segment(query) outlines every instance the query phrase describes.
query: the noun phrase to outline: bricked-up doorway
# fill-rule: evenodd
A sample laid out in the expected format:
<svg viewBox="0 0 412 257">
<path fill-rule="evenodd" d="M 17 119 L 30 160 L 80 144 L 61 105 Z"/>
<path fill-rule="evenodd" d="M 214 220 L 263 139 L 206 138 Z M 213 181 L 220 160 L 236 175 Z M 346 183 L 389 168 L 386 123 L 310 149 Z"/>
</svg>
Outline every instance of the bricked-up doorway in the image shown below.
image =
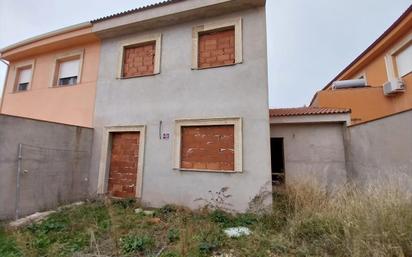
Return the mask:
<svg viewBox="0 0 412 257">
<path fill-rule="evenodd" d="M 110 196 L 125 198 L 134 198 L 136 195 L 136 187 L 138 175 L 137 172 L 138 169 L 139 153 L 140 132 L 115 132 L 111 134 L 111 141 L 110 164 L 108 182 L 108 192 Z"/>
</svg>

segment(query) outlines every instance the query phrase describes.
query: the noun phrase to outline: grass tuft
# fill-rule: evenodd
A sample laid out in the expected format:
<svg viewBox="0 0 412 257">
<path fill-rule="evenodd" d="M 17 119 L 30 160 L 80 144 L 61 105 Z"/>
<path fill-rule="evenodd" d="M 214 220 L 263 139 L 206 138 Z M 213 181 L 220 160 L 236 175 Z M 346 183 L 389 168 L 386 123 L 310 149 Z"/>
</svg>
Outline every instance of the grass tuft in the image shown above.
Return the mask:
<svg viewBox="0 0 412 257">
<path fill-rule="evenodd" d="M 149 251 L 153 248 L 154 244 L 154 239 L 146 235 L 128 235 L 120 239 L 122 251 L 127 254 L 135 253 L 140 252 L 147 252 Z"/>
<path fill-rule="evenodd" d="M 22 256 L 22 253 L 18 247 L 15 240 L 14 236 L 12 236 L 8 235 L 6 231 L 2 225 L 0 223 L 0 256 L 5 257 L 18 257 Z"/>
</svg>

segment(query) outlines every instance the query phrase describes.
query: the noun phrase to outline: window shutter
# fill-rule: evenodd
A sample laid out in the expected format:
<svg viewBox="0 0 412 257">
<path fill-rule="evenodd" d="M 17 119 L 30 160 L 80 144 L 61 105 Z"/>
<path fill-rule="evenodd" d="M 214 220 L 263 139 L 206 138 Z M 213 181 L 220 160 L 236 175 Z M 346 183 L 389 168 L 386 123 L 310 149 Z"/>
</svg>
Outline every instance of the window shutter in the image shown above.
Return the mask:
<svg viewBox="0 0 412 257">
<path fill-rule="evenodd" d="M 23 69 L 19 71 L 19 77 L 18 84 L 27 83 L 29 83 L 31 79 L 32 73 L 32 69 L 30 68 L 26 68 L 28 69 Z"/>
<path fill-rule="evenodd" d="M 409 45 L 409 46 L 396 55 L 396 61 L 398 72 L 399 77 L 401 77 L 407 74 L 412 71 L 412 44 Z"/>
<path fill-rule="evenodd" d="M 78 59 L 74 59 L 76 60 L 65 61 L 60 63 L 59 70 L 59 79 L 61 78 L 65 78 L 78 76 L 80 60 Z"/>
</svg>

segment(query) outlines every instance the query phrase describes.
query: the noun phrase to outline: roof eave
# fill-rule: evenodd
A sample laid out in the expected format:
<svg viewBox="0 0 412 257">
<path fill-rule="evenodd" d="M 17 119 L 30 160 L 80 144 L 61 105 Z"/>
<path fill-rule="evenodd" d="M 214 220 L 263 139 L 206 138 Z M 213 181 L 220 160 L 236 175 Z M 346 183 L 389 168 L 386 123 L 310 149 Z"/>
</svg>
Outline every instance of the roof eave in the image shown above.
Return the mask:
<svg viewBox="0 0 412 257">
<path fill-rule="evenodd" d="M 103 17 L 97 18 L 93 20 L 89 21 L 92 23 L 96 23 L 115 18 L 122 16 L 128 15 L 133 13 L 140 12 L 147 10 L 164 6 L 172 4 L 183 1 L 187 1 L 185 0 L 167 0 L 163 1 L 132 9 L 113 14 L 108 15 Z"/>
<path fill-rule="evenodd" d="M 223 14 L 231 12 L 259 6 L 265 6 L 265 0 L 206 0 L 198 1 L 174 0 L 161 5 L 149 8 L 142 8 L 106 17 L 92 21 L 93 23 L 92 31 L 103 38 L 116 36 L 128 33 L 131 33 L 147 29 L 180 23 L 191 20 L 204 18 Z"/>
<path fill-rule="evenodd" d="M 302 124 L 331 123 L 338 123 L 344 124 L 347 126 L 351 125 L 351 118 L 350 113 L 334 113 L 332 114 L 320 114 L 302 115 L 282 116 L 278 116 L 270 117 L 270 123 L 271 125 L 282 124 Z"/>
<path fill-rule="evenodd" d="M 85 28 L 91 27 L 93 25 L 89 22 L 84 22 L 75 25 L 69 26 L 49 32 L 36 36 L 26 39 L 11 45 L 5 47 L 0 49 L 0 58 L 2 55 L 3 57 L 5 52 L 10 51 L 23 46 L 34 43 L 41 40 L 49 38 L 55 36 L 67 33 Z"/>
</svg>

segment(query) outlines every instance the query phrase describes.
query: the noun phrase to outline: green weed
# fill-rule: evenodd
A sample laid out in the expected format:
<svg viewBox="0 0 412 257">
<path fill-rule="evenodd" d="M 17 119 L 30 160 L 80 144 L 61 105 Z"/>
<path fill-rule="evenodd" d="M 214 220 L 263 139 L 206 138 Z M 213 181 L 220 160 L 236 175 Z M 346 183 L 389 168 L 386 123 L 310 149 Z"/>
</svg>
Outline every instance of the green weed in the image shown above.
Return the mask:
<svg viewBox="0 0 412 257">
<path fill-rule="evenodd" d="M 147 251 L 152 249 L 154 245 L 154 242 L 152 238 L 148 236 L 144 235 L 128 235 L 120 239 L 120 241 L 121 247 L 123 252 L 127 254 L 139 252 L 147 252 Z"/>
<path fill-rule="evenodd" d="M 19 257 L 23 255 L 17 246 L 15 240 L 12 236 L 8 236 L 1 224 L 0 225 L 0 256 L 5 257 Z"/>
<path fill-rule="evenodd" d="M 172 228 L 168 230 L 167 234 L 167 238 L 170 243 L 172 243 L 177 242 L 180 238 L 180 233 L 178 229 Z"/>
</svg>

